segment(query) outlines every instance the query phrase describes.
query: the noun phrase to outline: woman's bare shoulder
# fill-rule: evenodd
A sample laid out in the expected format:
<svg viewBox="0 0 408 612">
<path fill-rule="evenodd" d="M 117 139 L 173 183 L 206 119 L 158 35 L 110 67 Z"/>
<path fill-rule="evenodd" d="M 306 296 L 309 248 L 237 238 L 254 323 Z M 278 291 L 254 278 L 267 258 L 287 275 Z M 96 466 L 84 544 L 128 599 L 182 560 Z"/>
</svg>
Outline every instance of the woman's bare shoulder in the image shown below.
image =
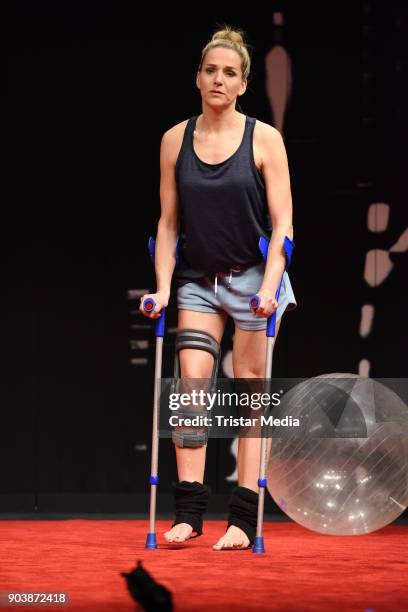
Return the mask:
<svg viewBox="0 0 408 612">
<path fill-rule="evenodd" d="M 188 119 L 173 126 L 169 129 L 163 134 L 163 142 L 175 144 L 180 140 L 180 145 L 184 134 L 184 132 L 188 122 Z"/>
<path fill-rule="evenodd" d="M 254 134 L 254 136 L 258 136 L 258 138 L 264 141 L 273 140 L 277 141 L 282 139 L 280 132 L 274 127 L 269 124 L 256 119 Z"/>
<path fill-rule="evenodd" d="M 161 146 L 161 154 L 163 159 L 168 161 L 173 165 L 175 165 L 182 145 L 184 133 L 188 120 L 185 120 L 175 125 L 168 130 L 163 134 Z"/>
</svg>

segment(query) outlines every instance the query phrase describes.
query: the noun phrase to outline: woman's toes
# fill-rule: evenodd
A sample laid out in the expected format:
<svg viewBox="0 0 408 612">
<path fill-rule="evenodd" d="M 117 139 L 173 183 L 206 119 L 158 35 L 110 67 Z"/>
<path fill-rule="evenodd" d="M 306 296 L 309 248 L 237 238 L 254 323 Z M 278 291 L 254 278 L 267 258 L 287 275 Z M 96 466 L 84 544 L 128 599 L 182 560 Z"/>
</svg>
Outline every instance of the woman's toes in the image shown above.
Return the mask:
<svg viewBox="0 0 408 612">
<path fill-rule="evenodd" d="M 164 533 L 164 537 L 167 542 L 176 542 L 178 543 L 183 542 L 190 538 L 193 530 L 190 525 L 185 523 L 180 524 L 176 525 L 168 531 Z"/>
<path fill-rule="evenodd" d="M 166 541 L 170 542 L 172 541 L 172 537 L 171 530 L 169 531 L 164 533 L 164 537 Z"/>
<path fill-rule="evenodd" d="M 248 538 L 244 532 L 240 528 L 233 526 L 229 526 L 228 530 L 224 536 L 212 547 L 216 550 L 227 549 L 243 549 L 248 548 L 250 543 Z"/>
<path fill-rule="evenodd" d="M 218 550 L 222 549 L 224 545 L 226 537 L 227 536 L 222 536 L 218 541 L 217 543 L 213 545 L 213 549 Z"/>
</svg>

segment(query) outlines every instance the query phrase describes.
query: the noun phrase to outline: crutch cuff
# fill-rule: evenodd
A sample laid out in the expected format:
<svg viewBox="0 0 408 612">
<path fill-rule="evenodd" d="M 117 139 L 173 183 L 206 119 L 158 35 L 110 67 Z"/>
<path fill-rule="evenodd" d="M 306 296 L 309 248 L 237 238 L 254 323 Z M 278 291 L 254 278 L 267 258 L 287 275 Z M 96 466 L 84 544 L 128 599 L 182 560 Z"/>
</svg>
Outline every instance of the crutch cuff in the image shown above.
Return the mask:
<svg viewBox="0 0 408 612">
<path fill-rule="evenodd" d="M 241 486 L 237 486 L 232 490 L 229 502 L 228 528 L 232 525 L 239 527 L 247 536 L 252 546 L 256 535 L 256 533 L 258 502 L 259 495 L 252 490 Z"/>
<path fill-rule="evenodd" d="M 187 523 L 192 527 L 196 537 L 202 534 L 203 516 L 207 509 L 209 498 L 211 491 L 208 486 L 196 481 L 192 482 L 182 481 L 178 483 L 173 483 L 173 489 L 175 509 L 175 520 L 172 526 L 182 523 Z"/>
</svg>

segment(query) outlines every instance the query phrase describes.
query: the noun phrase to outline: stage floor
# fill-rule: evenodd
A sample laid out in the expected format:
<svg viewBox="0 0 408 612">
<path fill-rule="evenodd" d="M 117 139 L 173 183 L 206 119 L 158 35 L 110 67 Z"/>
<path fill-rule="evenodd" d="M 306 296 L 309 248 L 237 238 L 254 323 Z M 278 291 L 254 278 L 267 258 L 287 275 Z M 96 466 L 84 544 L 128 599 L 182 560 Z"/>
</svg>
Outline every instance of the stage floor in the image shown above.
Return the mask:
<svg viewBox="0 0 408 612">
<path fill-rule="evenodd" d="M 70 603 L 65 609 L 81 611 L 92 610 L 102 612 L 135 610 L 135 605 L 127 591 L 121 572 L 132 570 L 139 559 L 150 574 L 172 592 L 176 610 L 248 611 L 252 610 L 291 611 L 330 611 L 391 612 L 408 609 L 408 593 L 406 589 L 408 525 L 396 524 L 364 536 L 335 537 L 316 534 L 290 521 L 265 521 L 265 555 L 254 554 L 250 551 L 212 551 L 212 545 L 225 530 L 225 521 L 207 520 L 203 536 L 182 545 L 167 545 L 161 535 L 170 525 L 170 520 L 159 520 L 157 527 L 159 549 L 151 551 L 144 548 L 147 520 L 100 517 L 86 518 L 19 520 L 14 519 L 0 520 L 0 538 L 2 554 L 0 592 L 68 592 Z M 61 607 L 27 606 L 31 610 L 61 610 Z"/>
</svg>

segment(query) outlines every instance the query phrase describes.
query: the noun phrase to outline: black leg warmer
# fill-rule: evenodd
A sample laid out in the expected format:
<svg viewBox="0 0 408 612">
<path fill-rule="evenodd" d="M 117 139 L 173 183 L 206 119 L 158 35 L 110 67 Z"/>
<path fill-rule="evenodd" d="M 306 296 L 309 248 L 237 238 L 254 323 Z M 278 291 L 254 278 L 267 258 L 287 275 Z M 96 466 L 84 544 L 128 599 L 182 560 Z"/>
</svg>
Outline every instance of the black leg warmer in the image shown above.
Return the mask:
<svg viewBox="0 0 408 612">
<path fill-rule="evenodd" d="M 203 516 L 207 509 L 210 492 L 209 487 L 196 481 L 192 482 L 183 481 L 178 483 L 173 483 L 173 487 L 175 507 L 175 520 L 172 526 L 182 523 L 187 523 L 192 527 L 196 537 L 202 534 Z"/>
<path fill-rule="evenodd" d="M 259 495 L 250 489 L 241 486 L 237 486 L 232 490 L 229 505 L 228 528 L 232 525 L 239 527 L 247 536 L 252 544 L 256 535 L 258 500 Z"/>
</svg>

